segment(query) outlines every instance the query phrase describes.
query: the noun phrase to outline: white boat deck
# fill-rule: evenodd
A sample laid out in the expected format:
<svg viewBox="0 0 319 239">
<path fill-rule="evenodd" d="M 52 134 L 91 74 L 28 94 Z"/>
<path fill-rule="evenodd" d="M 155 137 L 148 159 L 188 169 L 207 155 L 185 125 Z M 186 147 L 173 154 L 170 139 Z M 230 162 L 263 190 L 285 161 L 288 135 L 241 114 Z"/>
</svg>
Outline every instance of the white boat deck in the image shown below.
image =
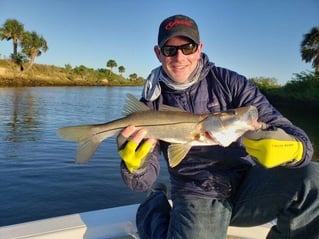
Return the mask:
<svg viewBox="0 0 319 239">
<path fill-rule="evenodd" d="M 131 238 L 135 239 L 139 238 L 136 231 L 135 220 L 135 216 L 138 204 L 131 205 L 81 213 L 46 219 L 18 224 L 8 226 L 0 227 L 0 239 L 31 239 L 81 239 L 79 238 L 88 239 L 127 239 Z M 268 232 L 272 224 L 267 224 L 262 226 L 247 228 L 230 227 L 227 234 L 235 238 L 256 239 L 265 239 Z"/>
</svg>

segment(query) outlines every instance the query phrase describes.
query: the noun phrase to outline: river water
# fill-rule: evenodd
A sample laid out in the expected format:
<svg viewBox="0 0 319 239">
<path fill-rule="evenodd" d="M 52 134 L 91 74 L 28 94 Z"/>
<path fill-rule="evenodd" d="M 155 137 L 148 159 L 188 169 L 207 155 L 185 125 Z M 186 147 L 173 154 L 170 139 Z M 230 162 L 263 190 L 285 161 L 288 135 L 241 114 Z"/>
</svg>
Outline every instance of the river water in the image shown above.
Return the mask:
<svg viewBox="0 0 319 239">
<path fill-rule="evenodd" d="M 57 129 L 68 125 L 89 124 L 103 123 L 120 117 L 127 93 L 131 93 L 139 98 L 141 91 L 141 87 L 30 87 L 26 88 L 0 88 L 0 226 L 57 216 L 141 202 L 145 197 L 145 193 L 131 192 L 122 181 L 119 171 L 119 161 L 114 137 L 103 142 L 89 163 L 85 164 L 75 164 L 76 145 L 71 142 L 64 141 L 57 136 Z M 311 114 L 313 128 L 308 128 L 310 134 L 318 140 L 318 125 Z M 166 166 L 162 159 L 161 181 L 168 183 Z M 309 127 L 309 123 L 303 122 L 298 117 L 297 122 Z"/>
<path fill-rule="evenodd" d="M 144 199 L 145 193 L 131 192 L 122 181 L 119 171 L 119 160 L 114 137 L 103 142 L 90 162 L 86 164 L 74 164 L 76 147 L 74 143 L 65 141 L 58 137 L 56 132 L 58 128 L 69 125 L 101 123 L 122 117 L 122 109 L 127 92 L 139 97 L 141 92 L 141 87 L 78 87 L 54 88 L 36 87 L 34 88 L 0 88 L 0 205 L 0 226 L 56 216 L 118 206 L 133 203 L 137 203 Z M 162 181 L 168 182 L 166 170 L 162 169 Z"/>
</svg>

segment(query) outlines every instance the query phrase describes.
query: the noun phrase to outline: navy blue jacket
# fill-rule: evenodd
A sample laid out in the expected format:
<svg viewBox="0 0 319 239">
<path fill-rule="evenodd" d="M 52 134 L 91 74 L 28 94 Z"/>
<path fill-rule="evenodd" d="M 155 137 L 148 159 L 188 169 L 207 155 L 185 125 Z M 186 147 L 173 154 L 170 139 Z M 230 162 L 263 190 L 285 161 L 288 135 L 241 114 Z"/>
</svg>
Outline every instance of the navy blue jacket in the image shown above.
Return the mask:
<svg viewBox="0 0 319 239">
<path fill-rule="evenodd" d="M 249 81 L 245 77 L 227 69 L 217 67 L 209 61 L 207 56 L 203 53 L 204 65 L 199 81 L 184 91 L 176 91 L 169 88 L 161 82 L 161 94 L 158 99 L 152 102 L 147 102 L 142 99 L 149 107 L 156 110 L 160 104 L 164 104 L 174 106 L 196 114 L 203 114 L 216 112 L 240 107 L 249 105 L 253 105 L 257 107 L 259 115 L 258 121 L 283 129 L 287 133 L 294 136 L 302 142 L 304 147 L 304 151 L 303 158 L 299 164 L 290 167 L 301 167 L 309 163 L 313 153 L 313 149 L 310 141 L 304 131 L 292 124 L 289 120 L 284 117 L 273 107 L 262 93 Z M 179 165 L 173 168 L 168 166 L 171 184 L 171 190 L 173 199 L 177 196 L 192 196 L 208 198 L 228 198 L 235 193 L 237 188 L 248 169 L 253 165 L 250 157 L 246 152 L 240 139 L 227 147 L 215 146 L 193 147 L 188 154 Z M 132 190 L 139 191 L 144 191 L 149 189 L 156 180 L 160 170 L 160 166 L 159 162 L 161 151 L 167 162 L 167 151 L 168 143 L 164 142 L 160 142 L 150 156 L 150 159 L 144 168 L 131 174 L 127 170 L 122 161 L 121 170 L 123 180 Z"/>
</svg>

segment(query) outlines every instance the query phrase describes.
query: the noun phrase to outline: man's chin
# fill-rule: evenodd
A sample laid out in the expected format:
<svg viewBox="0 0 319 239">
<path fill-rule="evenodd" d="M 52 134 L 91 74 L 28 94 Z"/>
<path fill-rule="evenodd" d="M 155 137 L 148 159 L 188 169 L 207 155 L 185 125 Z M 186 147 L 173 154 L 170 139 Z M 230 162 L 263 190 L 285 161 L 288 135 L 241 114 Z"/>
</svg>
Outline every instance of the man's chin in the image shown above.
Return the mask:
<svg viewBox="0 0 319 239">
<path fill-rule="evenodd" d="M 177 83 L 182 84 L 186 82 L 188 78 L 186 75 L 187 74 L 173 74 L 175 75 L 171 75 L 170 77 L 173 81 Z"/>
</svg>

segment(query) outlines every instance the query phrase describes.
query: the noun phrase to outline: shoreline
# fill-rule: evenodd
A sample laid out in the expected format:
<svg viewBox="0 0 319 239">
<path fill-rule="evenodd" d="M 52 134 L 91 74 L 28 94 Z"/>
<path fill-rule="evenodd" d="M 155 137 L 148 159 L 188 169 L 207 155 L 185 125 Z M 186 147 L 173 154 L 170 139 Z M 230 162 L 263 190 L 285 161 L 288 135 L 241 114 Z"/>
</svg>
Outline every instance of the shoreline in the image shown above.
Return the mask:
<svg viewBox="0 0 319 239">
<path fill-rule="evenodd" d="M 28 76 L 19 75 L 9 76 L 4 76 L 0 74 L 0 87 L 4 88 L 21 87 L 52 87 L 71 86 L 69 87 L 76 86 L 81 86 L 85 87 L 94 86 L 140 86 L 144 85 L 140 82 L 133 82 L 129 81 L 125 82 L 121 81 L 96 80 L 95 81 L 91 80 L 79 79 L 72 80 L 64 78 L 41 76 L 32 77 Z"/>
<path fill-rule="evenodd" d="M 108 70 L 101 71 L 102 69 L 95 70 L 90 68 L 82 67 L 83 68 L 77 67 L 69 69 L 52 65 L 34 64 L 30 70 L 24 71 L 20 71 L 20 68 L 15 63 L 10 60 L 0 60 L 0 87 L 20 87 L 53 86 L 140 86 L 144 84 L 145 80 L 141 77 L 127 79 Z"/>
</svg>

